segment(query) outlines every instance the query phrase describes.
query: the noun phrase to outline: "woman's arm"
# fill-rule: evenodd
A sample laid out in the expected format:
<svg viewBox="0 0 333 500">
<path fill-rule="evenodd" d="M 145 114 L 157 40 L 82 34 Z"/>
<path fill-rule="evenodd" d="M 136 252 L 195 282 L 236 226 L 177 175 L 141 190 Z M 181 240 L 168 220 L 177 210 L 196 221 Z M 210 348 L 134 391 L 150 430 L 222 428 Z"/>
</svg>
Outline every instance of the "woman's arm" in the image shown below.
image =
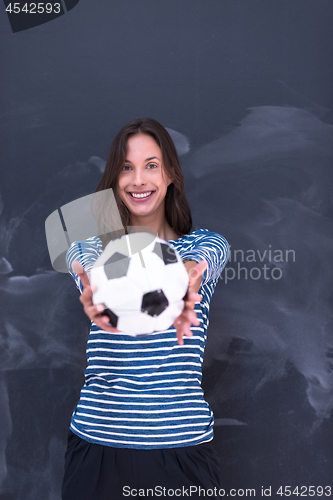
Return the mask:
<svg viewBox="0 0 333 500">
<path fill-rule="evenodd" d="M 91 321 L 92 321 L 100 328 L 108 332 L 120 332 L 117 329 L 109 325 L 109 317 L 105 315 L 101 316 L 101 312 L 105 309 L 101 304 L 97 305 L 93 304 L 92 297 L 96 287 L 91 287 L 88 275 L 81 264 L 77 261 L 72 261 L 72 268 L 79 277 L 81 281 L 82 288 L 82 292 L 80 296 L 80 300 L 83 306 L 84 311 Z"/>
<path fill-rule="evenodd" d="M 202 275 L 207 268 L 208 264 L 204 259 L 198 263 L 192 260 L 190 260 L 184 263 L 189 275 L 189 284 L 183 311 L 173 324 L 176 329 L 177 341 L 179 345 L 184 345 L 183 336 L 192 336 L 192 332 L 190 328 L 191 324 L 198 326 L 200 323 L 194 311 L 195 302 L 200 302 L 203 298 L 197 293 L 200 287 L 202 279 Z"/>
<path fill-rule="evenodd" d="M 199 263 L 201 264 L 201 262 L 205 262 L 206 266 L 204 267 L 201 265 L 199 268 L 199 269 L 203 268 L 201 272 L 198 271 L 198 264 L 195 260 L 189 260 L 183 263 L 188 273 L 190 278 L 192 277 L 193 281 L 191 282 L 193 283 L 192 288 L 195 293 L 198 293 L 202 280 L 202 275 L 205 270 L 207 267 L 207 263 L 206 261 L 202 261 Z"/>
</svg>

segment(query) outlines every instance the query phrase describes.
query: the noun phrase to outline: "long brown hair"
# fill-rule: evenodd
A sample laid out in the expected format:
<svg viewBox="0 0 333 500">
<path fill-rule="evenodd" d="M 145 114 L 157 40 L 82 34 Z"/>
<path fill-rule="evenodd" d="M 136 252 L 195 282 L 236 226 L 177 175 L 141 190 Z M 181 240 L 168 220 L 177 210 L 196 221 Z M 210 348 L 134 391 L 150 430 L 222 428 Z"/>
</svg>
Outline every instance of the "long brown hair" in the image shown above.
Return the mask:
<svg viewBox="0 0 333 500">
<path fill-rule="evenodd" d="M 192 220 L 191 211 L 185 195 L 184 186 L 184 177 L 180 165 L 177 152 L 174 144 L 167 130 L 158 122 L 151 118 L 143 118 L 134 120 L 125 125 L 119 132 L 113 141 L 106 164 L 105 170 L 101 179 L 96 188 L 95 192 L 107 189 L 112 188 L 125 231 L 130 224 L 130 213 L 128 209 L 121 199 L 118 193 L 118 176 L 124 164 L 127 147 L 127 142 L 130 136 L 137 134 L 146 134 L 151 136 L 156 142 L 162 151 L 163 165 L 167 175 L 174 181 L 168 186 L 165 201 L 165 213 L 167 221 L 177 235 L 184 235 L 190 233 L 192 226 Z"/>
</svg>

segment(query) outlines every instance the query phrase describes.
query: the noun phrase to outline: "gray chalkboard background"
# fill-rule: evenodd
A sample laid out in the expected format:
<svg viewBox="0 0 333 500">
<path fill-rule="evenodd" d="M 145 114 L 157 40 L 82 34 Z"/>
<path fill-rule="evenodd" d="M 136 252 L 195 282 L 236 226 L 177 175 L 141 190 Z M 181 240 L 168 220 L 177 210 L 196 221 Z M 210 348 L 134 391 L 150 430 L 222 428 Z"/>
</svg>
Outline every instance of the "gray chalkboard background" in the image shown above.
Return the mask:
<svg viewBox="0 0 333 500">
<path fill-rule="evenodd" d="M 69 13 L 42 25 L 13 34 L 3 5 L 0 20 L 1 93 L 0 258 L 1 349 L 0 354 L 0 499 L 5 500 L 59 500 L 68 424 L 82 384 L 89 322 L 82 310 L 71 276 L 53 271 L 47 252 L 44 228 L 45 217 L 60 206 L 93 191 L 101 175 L 112 139 L 123 124 L 134 118 L 148 116 L 158 120 L 173 133 L 180 156 L 195 225 L 222 233 L 231 244 L 231 259 L 216 288 L 211 305 L 211 319 L 204 368 L 204 390 L 217 418 L 215 444 L 221 464 L 221 484 L 226 490 L 255 488 L 257 498 L 262 488 L 272 487 L 272 498 L 284 498 L 275 493 L 280 486 L 333 486 L 332 418 L 333 398 L 333 317 L 332 313 L 333 187 L 333 3 L 329 0 L 81 0 Z M 319 489 L 313 498 L 321 498 Z"/>
</svg>

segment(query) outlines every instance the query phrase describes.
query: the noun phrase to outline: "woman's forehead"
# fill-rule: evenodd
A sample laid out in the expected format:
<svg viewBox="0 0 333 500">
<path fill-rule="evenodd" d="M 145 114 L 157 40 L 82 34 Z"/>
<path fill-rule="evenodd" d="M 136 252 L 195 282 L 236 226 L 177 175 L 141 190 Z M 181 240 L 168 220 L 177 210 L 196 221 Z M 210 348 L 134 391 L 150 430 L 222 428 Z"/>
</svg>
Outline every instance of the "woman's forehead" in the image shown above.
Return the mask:
<svg viewBox="0 0 333 500">
<path fill-rule="evenodd" d="M 143 159 L 156 158 L 162 160 L 162 153 L 160 148 L 154 138 L 149 135 L 145 134 L 137 134 L 130 137 L 127 142 L 126 155 L 126 159 L 132 156 L 135 157 L 146 157 Z"/>
</svg>

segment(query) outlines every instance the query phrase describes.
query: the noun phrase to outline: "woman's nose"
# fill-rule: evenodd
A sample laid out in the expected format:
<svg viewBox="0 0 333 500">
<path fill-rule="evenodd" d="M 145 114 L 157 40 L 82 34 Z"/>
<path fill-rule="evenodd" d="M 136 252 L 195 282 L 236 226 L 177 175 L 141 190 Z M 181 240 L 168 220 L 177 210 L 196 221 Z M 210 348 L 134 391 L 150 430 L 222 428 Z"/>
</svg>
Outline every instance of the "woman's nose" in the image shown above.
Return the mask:
<svg viewBox="0 0 333 500">
<path fill-rule="evenodd" d="M 136 169 L 134 172 L 134 184 L 137 185 L 141 185 L 146 183 L 146 179 L 145 172 L 140 169 Z"/>
</svg>

